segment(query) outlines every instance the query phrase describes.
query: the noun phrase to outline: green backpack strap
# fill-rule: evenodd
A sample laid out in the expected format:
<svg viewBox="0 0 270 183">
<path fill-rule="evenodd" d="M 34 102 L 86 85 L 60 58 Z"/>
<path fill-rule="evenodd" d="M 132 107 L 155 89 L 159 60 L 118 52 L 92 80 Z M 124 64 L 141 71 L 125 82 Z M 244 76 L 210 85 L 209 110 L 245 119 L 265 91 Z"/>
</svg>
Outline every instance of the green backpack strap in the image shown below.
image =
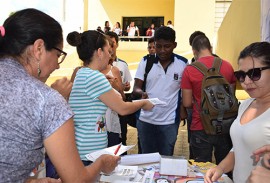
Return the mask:
<svg viewBox="0 0 270 183">
<path fill-rule="evenodd" d="M 212 68 L 216 68 L 215 69 L 219 74 L 221 66 L 222 62 L 221 58 L 217 57 L 214 57 L 214 61 L 212 67 Z"/>
<path fill-rule="evenodd" d="M 204 75 L 206 75 L 206 74 L 210 69 L 215 68 L 215 69 L 219 74 L 222 62 L 222 60 L 218 57 L 214 57 L 214 61 L 212 67 L 212 68 L 207 68 L 203 63 L 196 61 L 191 64 L 191 66 L 195 67 L 197 69 Z"/>
<path fill-rule="evenodd" d="M 195 67 L 197 69 L 204 75 L 206 75 L 206 74 L 208 70 L 208 69 L 203 63 L 196 61 L 192 63 L 191 66 Z"/>
</svg>

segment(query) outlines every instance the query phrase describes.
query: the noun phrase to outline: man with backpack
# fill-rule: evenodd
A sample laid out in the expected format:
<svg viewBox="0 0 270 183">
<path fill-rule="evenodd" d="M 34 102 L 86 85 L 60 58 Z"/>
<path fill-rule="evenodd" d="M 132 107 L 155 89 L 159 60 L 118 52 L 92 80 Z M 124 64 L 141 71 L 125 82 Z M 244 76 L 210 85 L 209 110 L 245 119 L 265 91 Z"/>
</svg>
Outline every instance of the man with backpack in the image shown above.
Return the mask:
<svg viewBox="0 0 270 183">
<path fill-rule="evenodd" d="M 183 74 L 181 86 L 182 90 L 183 103 L 184 107 L 191 108 L 193 109 L 191 126 L 190 125 L 191 137 L 190 141 L 195 161 L 202 162 L 212 162 L 212 152 L 214 148 L 215 159 L 217 164 L 225 157 L 232 147 L 229 131 L 230 125 L 234 119 L 237 113 L 238 105 L 237 99 L 234 96 L 236 80 L 234 76 L 234 71 L 230 63 L 213 56 L 212 53 L 212 48 L 209 40 L 205 35 L 201 35 L 195 37 L 192 43 L 192 49 L 196 62 L 186 67 L 186 68 Z M 225 115 L 229 120 L 228 125 L 226 122 Z M 212 85 L 207 85 L 210 79 Z M 212 109 L 211 104 L 216 108 Z M 206 77 L 210 75 L 212 77 Z"/>
<path fill-rule="evenodd" d="M 135 80 L 133 92 L 134 96 L 139 96 L 143 98 L 157 98 L 167 103 L 164 105 L 156 105 L 152 111 L 147 111 L 141 110 L 139 118 L 137 121 L 137 127 L 142 153 L 149 153 L 158 152 L 162 155 L 173 155 L 175 142 L 176 142 L 180 120 L 185 116 L 180 116 L 181 93 L 180 86 L 183 71 L 186 66 L 187 59 L 179 55 L 173 53 L 174 48 L 178 45 L 175 41 L 175 32 L 173 29 L 164 26 L 156 30 L 154 37 L 155 41 L 156 53 L 157 56 L 152 59 L 143 58 L 139 65 L 135 76 Z M 151 66 L 148 65 L 151 60 L 152 62 Z M 146 71 L 149 73 L 145 75 Z"/>
</svg>

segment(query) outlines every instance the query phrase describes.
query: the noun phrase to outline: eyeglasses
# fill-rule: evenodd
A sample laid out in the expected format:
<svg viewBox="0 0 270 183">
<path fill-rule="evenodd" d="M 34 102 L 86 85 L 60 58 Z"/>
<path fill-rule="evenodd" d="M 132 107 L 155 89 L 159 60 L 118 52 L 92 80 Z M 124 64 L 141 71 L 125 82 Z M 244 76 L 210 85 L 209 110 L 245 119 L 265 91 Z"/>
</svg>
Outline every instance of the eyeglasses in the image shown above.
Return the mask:
<svg viewBox="0 0 270 183">
<path fill-rule="evenodd" d="M 67 53 L 60 49 L 56 47 L 54 47 L 52 48 L 60 52 L 60 55 L 58 59 L 58 64 L 61 64 L 63 62 L 67 55 Z"/>
<path fill-rule="evenodd" d="M 243 82 L 245 81 L 245 77 L 247 76 L 253 81 L 258 81 L 261 77 L 261 71 L 268 69 L 270 69 L 270 66 L 266 66 L 268 67 L 255 68 L 251 69 L 246 72 L 239 70 L 241 71 L 238 71 L 234 72 L 235 77 L 236 77 L 239 82 Z"/>
</svg>

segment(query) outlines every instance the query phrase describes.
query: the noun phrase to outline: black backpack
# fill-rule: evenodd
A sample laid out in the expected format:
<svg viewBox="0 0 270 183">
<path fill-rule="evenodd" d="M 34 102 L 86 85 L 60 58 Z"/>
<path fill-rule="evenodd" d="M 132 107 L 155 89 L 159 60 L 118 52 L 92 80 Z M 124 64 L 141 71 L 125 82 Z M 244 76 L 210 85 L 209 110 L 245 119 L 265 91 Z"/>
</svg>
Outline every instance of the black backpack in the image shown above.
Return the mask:
<svg viewBox="0 0 270 183">
<path fill-rule="evenodd" d="M 146 68 L 145 66 L 144 80 L 142 88 L 143 91 L 145 91 L 146 82 L 148 74 L 150 71 L 156 59 L 156 56 L 154 55 L 147 55 Z M 140 112 L 140 110 L 139 110 L 134 113 L 127 115 L 126 116 L 127 123 L 131 126 L 135 128 L 136 128 L 136 122 L 139 116 Z M 127 101 L 131 101 L 130 102 L 133 100 L 139 99 L 139 98 L 135 96 L 135 95 L 131 93 L 127 93 L 126 96 Z"/>
<path fill-rule="evenodd" d="M 228 134 L 230 129 L 231 125 L 237 116 L 239 104 L 237 99 L 235 96 L 234 92 L 229 83 L 220 73 L 220 69 L 222 62 L 221 58 L 215 57 L 212 67 L 209 70 L 202 62 L 195 62 L 190 65 L 194 67 L 200 71 L 204 75 L 202 83 L 201 94 L 201 102 L 200 106 L 196 103 L 201 119 L 205 132 L 210 135 Z"/>
</svg>

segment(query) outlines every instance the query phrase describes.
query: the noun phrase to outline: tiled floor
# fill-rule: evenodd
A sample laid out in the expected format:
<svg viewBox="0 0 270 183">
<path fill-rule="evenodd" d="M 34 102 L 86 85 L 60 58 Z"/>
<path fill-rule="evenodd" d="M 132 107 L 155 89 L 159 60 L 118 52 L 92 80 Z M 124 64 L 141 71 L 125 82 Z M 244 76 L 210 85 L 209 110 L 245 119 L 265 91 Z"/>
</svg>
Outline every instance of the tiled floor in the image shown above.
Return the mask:
<svg viewBox="0 0 270 183">
<path fill-rule="evenodd" d="M 184 156 L 187 158 L 188 158 L 189 152 L 189 148 L 188 150 L 189 145 L 187 139 L 187 129 L 186 125 L 184 126 L 180 126 L 178 132 L 177 140 L 175 146 L 174 152 L 174 156 Z M 128 126 L 127 145 L 132 145 L 137 143 L 137 129 L 132 127 Z M 135 154 L 138 152 L 137 145 L 135 147 L 128 151 L 128 154 Z M 181 125 L 183 124 L 182 122 Z"/>
</svg>

